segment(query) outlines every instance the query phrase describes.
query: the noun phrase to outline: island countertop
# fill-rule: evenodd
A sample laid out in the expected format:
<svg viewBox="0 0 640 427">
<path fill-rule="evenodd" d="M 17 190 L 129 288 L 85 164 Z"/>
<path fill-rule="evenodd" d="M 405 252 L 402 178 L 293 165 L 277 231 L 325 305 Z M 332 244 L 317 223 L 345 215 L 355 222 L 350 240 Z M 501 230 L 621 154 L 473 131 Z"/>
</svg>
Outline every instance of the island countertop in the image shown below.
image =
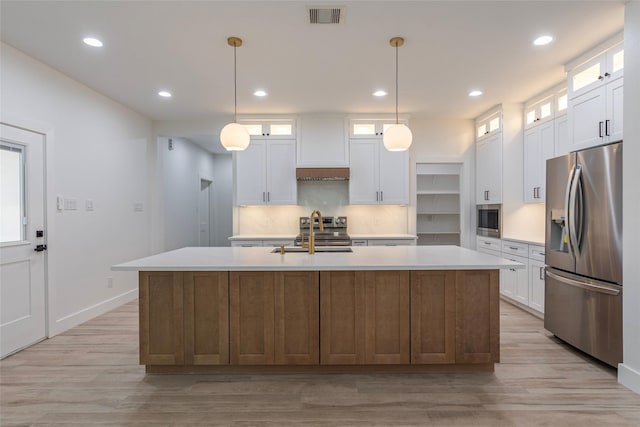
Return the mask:
<svg viewBox="0 0 640 427">
<path fill-rule="evenodd" d="M 272 253 L 272 247 L 187 247 L 111 266 L 112 270 L 123 271 L 298 271 L 381 270 L 472 270 L 517 269 L 525 268 L 523 264 L 457 246 L 396 246 L 392 247 L 352 247 L 352 253 L 318 253 L 311 255 L 307 253 Z"/>
</svg>

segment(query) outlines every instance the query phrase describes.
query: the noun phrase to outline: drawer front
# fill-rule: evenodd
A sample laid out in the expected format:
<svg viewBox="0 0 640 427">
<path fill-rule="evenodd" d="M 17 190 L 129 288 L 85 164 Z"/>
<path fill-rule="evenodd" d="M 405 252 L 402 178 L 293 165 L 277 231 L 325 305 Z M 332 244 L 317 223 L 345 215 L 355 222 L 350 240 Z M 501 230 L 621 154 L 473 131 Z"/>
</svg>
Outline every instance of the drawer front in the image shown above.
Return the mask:
<svg viewBox="0 0 640 427">
<path fill-rule="evenodd" d="M 368 239 L 368 246 L 406 246 L 415 245 L 415 240 L 397 239 Z"/>
<path fill-rule="evenodd" d="M 534 245 L 530 245 L 529 248 L 529 258 L 535 260 L 542 261 L 540 262 L 545 262 L 545 248 L 544 246 Z"/>
<path fill-rule="evenodd" d="M 494 251 L 501 252 L 502 248 L 502 243 L 500 239 L 485 237 L 477 236 L 477 248 L 480 252 L 480 248 L 488 249 Z"/>
<path fill-rule="evenodd" d="M 364 239 L 352 239 L 352 246 L 368 246 L 368 241 Z"/>
<path fill-rule="evenodd" d="M 477 248 L 478 252 L 479 252 L 495 256 L 502 258 L 502 253 L 499 251 L 497 251 L 482 247 L 479 247 Z"/>
<path fill-rule="evenodd" d="M 518 242 L 508 241 L 502 241 L 502 252 L 505 254 L 510 254 L 519 256 L 527 258 L 529 257 L 529 245 Z"/>
</svg>

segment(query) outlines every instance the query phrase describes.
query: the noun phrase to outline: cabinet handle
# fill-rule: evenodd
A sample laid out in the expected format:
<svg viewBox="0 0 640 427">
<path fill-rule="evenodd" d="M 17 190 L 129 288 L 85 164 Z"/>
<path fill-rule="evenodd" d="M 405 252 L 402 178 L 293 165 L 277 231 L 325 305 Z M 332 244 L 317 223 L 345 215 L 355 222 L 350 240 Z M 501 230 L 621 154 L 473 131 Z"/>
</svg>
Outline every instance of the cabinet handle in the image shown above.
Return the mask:
<svg viewBox="0 0 640 427">
<path fill-rule="evenodd" d="M 603 75 L 606 77 L 610 77 L 611 75 L 611 74 L 607 72 Z"/>
<path fill-rule="evenodd" d="M 379 193 L 380 192 L 376 191 L 376 201 L 379 201 Z"/>
<path fill-rule="evenodd" d="M 487 245 L 491 245 L 491 242 L 486 242 L 485 240 L 484 244 Z"/>
<path fill-rule="evenodd" d="M 383 191 L 380 191 L 380 201 L 383 201 Z"/>
<path fill-rule="evenodd" d="M 545 280 L 544 277 L 544 269 L 543 267 L 539 267 L 539 276 L 540 280 Z"/>
<path fill-rule="evenodd" d="M 603 123 L 601 120 L 599 123 L 599 137 L 603 137 L 603 131 L 602 126 L 603 128 Z"/>
<path fill-rule="evenodd" d="M 605 134 L 606 136 L 610 136 L 609 130 L 609 126 L 610 120 L 605 120 Z"/>
<path fill-rule="evenodd" d="M 265 202 L 266 201 L 265 192 L 263 192 L 263 202 Z"/>
<path fill-rule="evenodd" d="M 534 187 L 533 190 L 533 197 L 534 199 L 537 198 L 536 193 L 536 187 Z"/>
<path fill-rule="evenodd" d="M 267 202 L 271 201 L 270 200 L 270 192 L 267 192 Z"/>
<path fill-rule="evenodd" d="M 513 250 L 517 250 L 516 251 L 520 249 L 516 247 L 509 246 L 509 249 Z"/>
<path fill-rule="evenodd" d="M 605 78 L 601 75 L 599 75 L 598 78 L 598 80 L 602 80 Z"/>
</svg>

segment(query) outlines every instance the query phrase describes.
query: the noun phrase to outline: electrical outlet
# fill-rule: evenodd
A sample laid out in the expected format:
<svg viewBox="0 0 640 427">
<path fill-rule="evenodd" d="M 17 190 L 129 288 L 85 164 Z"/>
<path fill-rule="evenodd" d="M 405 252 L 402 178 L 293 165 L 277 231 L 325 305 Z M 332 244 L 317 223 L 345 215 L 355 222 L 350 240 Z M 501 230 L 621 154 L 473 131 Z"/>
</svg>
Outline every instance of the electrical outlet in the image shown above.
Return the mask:
<svg viewBox="0 0 640 427">
<path fill-rule="evenodd" d="M 111 276 L 107 277 L 107 288 L 113 288 L 113 278 L 114 277 Z"/>
</svg>

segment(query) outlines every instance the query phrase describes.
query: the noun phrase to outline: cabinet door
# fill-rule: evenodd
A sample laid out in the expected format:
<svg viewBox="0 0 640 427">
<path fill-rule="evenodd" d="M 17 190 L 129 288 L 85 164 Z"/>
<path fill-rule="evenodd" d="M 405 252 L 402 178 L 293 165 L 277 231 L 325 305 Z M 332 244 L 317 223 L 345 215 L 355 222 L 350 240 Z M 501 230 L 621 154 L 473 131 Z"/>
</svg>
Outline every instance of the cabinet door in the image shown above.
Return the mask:
<svg viewBox="0 0 640 427">
<path fill-rule="evenodd" d="M 289 365 L 317 365 L 319 361 L 319 276 L 318 272 L 276 272 L 274 277 L 275 285 L 275 363 Z"/>
<path fill-rule="evenodd" d="M 573 99 L 590 91 L 601 87 L 604 83 L 604 75 L 606 71 L 606 54 L 602 54 L 581 65 L 569 73 L 569 80 L 568 91 L 569 99 Z"/>
<path fill-rule="evenodd" d="M 229 359 L 228 280 L 228 272 L 184 272 L 184 297 L 185 365 L 208 365 L 229 364 Z"/>
<path fill-rule="evenodd" d="M 524 136 L 524 203 L 534 203 L 539 201 L 537 197 L 541 180 L 540 173 L 540 166 L 542 162 L 541 156 L 542 152 L 541 148 L 542 144 L 541 139 L 542 135 L 541 126 L 536 126 L 525 131 Z"/>
<path fill-rule="evenodd" d="M 320 362 L 324 365 L 352 365 L 365 363 L 365 273 L 361 271 L 334 271 L 328 272 L 322 271 L 320 275 L 320 302 L 321 336 L 320 341 L 321 357 Z"/>
<path fill-rule="evenodd" d="M 297 201 L 296 162 L 295 143 L 292 141 L 269 141 L 267 147 L 267 173 L 266 200 L 268 204 L 277 205 L 295 205 Z"/>
<path fill-rule="evenodd" d="M 542 262 L 532 260 L 530 263 L 529 288 L 530 295 L 529 302 L 529 306 L 540 313 L 544 313 L 545 280 L 544 275 L 545 264 Z"/>
<path fill-rule="evenodd" d="M 350 159 L 349 204 L 377 204 L 379 200 L 379 149 L 378 145 L 382 143 L 378 139 L 371 140 L 351 141 L 350 146 Z"/>
<path fill-rule="evenodd" d="M 273 272 L 231 272 L 229 285 L 230 313 L 230 364 L 235 365 L 268 365 L 274 363 L 274 287 Z"/>
<path fill-rule="evenodd" d="M 479 204 L 494 203 L 502 203 L 502 136 L 501 132 L 487 138 L 476 144 L 476 191 L 476 202 Z"/>
<path fill-rule="evenodd" d="M 455 271 L 412 271 L 410 288 L 411 296 L 411 364 L 455 363 L 455 313 L 456 309 L 455 290 Z"/>
<path fill-rule="evenodd" d="M 498 270 L 465 270 L 456 272 L 456 363 L 496 363 L 500 361 L 499 328 Z"/>
<path fill-rule="evenodd" d="M 503 295 L 512 299 L 515 299 L 517 280 L 517 273 L 515 269 L 502 269 L 499 274 L 500 276 L 500 293 Z"/>
<path fill-rule="evenodd" d="M 409 354 L 409 271 L 366 271 L 365 276 L 365 363 L 370 364 L 406 364 L 410 363 Z"/>
<path fill-rule="evenodd" d="M 606 112 L 605 104 L 606 88 L 602 86 L 575 98 L 570 104 L 568 111 L 570 151 L 586 148 L 604 143 L 604 123 Z"/>
<path fill-rule="evenodd" d="M 405 205 L 409 203 L 409 185 L 408 181 L 409 167 L 409 154 L 407 151 L 401 152 L 391 152 L 380 146 L 379 144 L 379 203 L 384 204 Z"/>
<path fill-rule="evenodd" d="M 555 129 L 554 146 L 554 156 L 561 156 L 569 153 L 570 147 L 568 127 L 568 118 L 566 114 L 561 117 L 555 119 L 554 122 Z M 545 169 L 546 167 L 546 161 L 545 163 Z M 545 176 L 546 178 L 546 171 Z"/>
<path fill-rule="evenodd" d="M 616 142 L 623 139 L 623 79 L 621 78 L 606 85 L 606 111 L 605 134 L 608 142 Z"/>
<path fill-rule="evenodd" d="M 252 141 L 248 148 L 244 151 L 234 153 L 235 159 L 236 193 L 236 205 L 261 205 L 266 203 L 266 141 Z"/>
<path fill-rule="evenodd" d="M 515 257 L 511 258 L 506 258 L 518 262 L 523 263 L 526 267 L 523 269 L 515 269 L 516 275 L 515 300 L 525 305 L 529 306 L 529 268 L 529 260 L 526 258 Z"/>
<path fill-rule="evenodd" d="M 184 365 L 183 302 L 183 272 L 139 272 L 139 316 L 140 364 L 149 365 Z"/>
</svg>

